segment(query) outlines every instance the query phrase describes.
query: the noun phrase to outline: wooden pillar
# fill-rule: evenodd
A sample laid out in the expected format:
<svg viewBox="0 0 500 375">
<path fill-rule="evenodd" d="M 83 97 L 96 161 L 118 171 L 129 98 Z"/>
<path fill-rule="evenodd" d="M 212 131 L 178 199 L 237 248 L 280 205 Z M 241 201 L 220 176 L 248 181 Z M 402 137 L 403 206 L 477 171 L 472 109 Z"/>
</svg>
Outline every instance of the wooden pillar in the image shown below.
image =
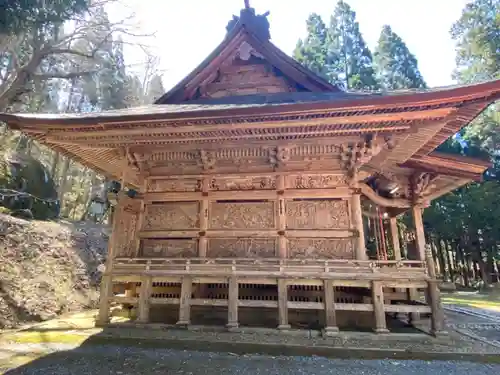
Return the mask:
<svg viewBox="0 0 500 375">
<path fill-rule="evenodd" d="M 143 323 L 149 323 L 150 298 L 152 289 L 152 276 L 141 276 L 141 285 L 139 294 L 138 313 L 138 322 Z"/>
<path fill-rule="evenodd" d="M 444 326 L 444 315 L 443 306 L 442 306 L 438 280 L 436 278 L 436 272 L 433 258 L 431 249 L 427 246 L 425 253 L 428 270 L 428 274 L 430 278 L 428 282 L 427 297 L 427 302 L 431 308 L 431 334 L 437 336 L 441 335 L 446 334 Z"/>
<path fill-rule="evenodd" d="M 146 207 L 144 199 L 142 199 L 140 203 L 140 205 L 137 220 L 135 235 L 136 236 L 135 241 L 135 248 L 133 253 L 133 257 L 139 257 L 140 253 L 141 241 L 139 234 L 142 229 L 143 225 Z M 145 178 L 144 178 L 141 190 L 142 194 L 147 192 L 148 185 L 148 181 L 147 177 Z"/>
<path fill-rule="evenodd" d="M 228 322 L 226 326 L 229 330 L 237 328 L 239 327 L 238 318 L 239 286 L 236 277 L 229 277 L 228 284 Z"/>
<path fill-rule="evenodd" d="M 386 325 L 386 318 L 384 308 L 383 287 L 381 281 L 372 281 L 372 300 L 374 312 L 375 324 L 375 333 L 387 333 L 389 332 Z"/>
<path fill-rule="evenodd" d="M 278 196 L 277 203 L 277 216 L 278 240 L 278 257 L 284 259 L 288 257 L 288 253 L 287 249 L 288 241 L 286 235 L 286 201 L 283 197 L 284 190 L 286 189 L 285 176 L 279 174 L 277 177 L 276 187 Z"/>
<path fill-rule="evenodd" d="M 200 235 L 198 245 L 198 256 L 201 258 L 205 258 L 207 254 L 208 238 L 207 240 L 206 231 L 208 230 L 209 210 L 209 201 L 208 197 L 209 185 L 209 178 L 204 178 L 201 183 L 203 199 L 200 202 L 199 211 L 199 215 Z"/>
<path fill-rule="evenodd" d="M 401 252 L 399 237 L 399 231 L 397 223 L 397 218 L 395 217 L 391 217 L 390 220 L 390 229 L 391 233 L 392 245 L 394 253 L 394 260 L 399 261 L 402 259 Z"/>
<path fill-rule="evenodd" d="M 180 300 L 179 309 L 179 318 L 176 324 L 179 326 L 188 326 L 190 323 L 190 313 L 192 290 L 192 278 L 189 276 L 183 276 L 182 279 Z"/>
<path fill-rule="evenodd" d="M 288 299 L 288 287 L 287 283 L 285 279 L 278 279 L 278 307 L 279 321 L 278 330 L 286 330 L 291 328 L 288 322 L 288 305 L 287 307 Z"/>
<path fill-rule="evenodd" d="M 425 260 L 425 251 L 426 245 L 424 230 L 422 214 L 422 209 L 417 206 L 413 206 L 412 209 L 413 217 L 415 228 L 416 240 L 416 244 L 417 254 L 418 260 Z"/>
<path fill-rule="evenodd" d="M 361 195 L 356 193 L 352 195 L 351 202 L 351 209 L 353 225 L 357 232 L 358 236 L 356 242 L 356 247 L 355 254 L 357 260 L 367 260 L 365 239 L 364 232 L 363 220 L 361 206 Z"/>
<path fill-rule="evenodd" d="M 122 215 L 122 210 L 118 209 L 123 196 L 121 192 L 118 195 L 118 208 L 112 208 L 113 215 L 111 223 L 111 232 L 108 244 L 107 259 L 106 258 L 105 270 L 101 280 L 100 291 L 99 311 L 96 323 L 97 326 L 102 326 L 109 323 L 110 298 L 113 296 L 113 289 L 112 272 L 115 249 L 116 236 L 118 235 L 116 228 L 119 220 L 119 215 Z"/>
<path fill-rule="evenodd" d="M 324 280 L 324 301 L 325 317 L 325 321 L 324 336 L 331 336 L 337 334 L 339 331 L 336 320 L 335 301 L 334 289 L 333 280 Z"/>
</svg>

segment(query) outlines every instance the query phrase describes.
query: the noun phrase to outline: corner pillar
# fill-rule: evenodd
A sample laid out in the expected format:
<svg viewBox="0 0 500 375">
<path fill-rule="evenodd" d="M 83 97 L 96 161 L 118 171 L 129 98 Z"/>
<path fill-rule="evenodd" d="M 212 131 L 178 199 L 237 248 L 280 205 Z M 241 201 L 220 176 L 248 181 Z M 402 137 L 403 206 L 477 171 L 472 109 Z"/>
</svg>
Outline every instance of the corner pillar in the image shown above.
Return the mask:
<svg viewBox="0 0 500 375">
<path fill-rule="evenodd" d="M 361 194 L 355 192 L 351 199 L 351 206 L 353 226 L 356 230 L 358 235 L 356 241 L 356 248 L 355 252 L 356 260 L 367 260 L 365 239 L 363 221 L 361 205 Z"/>
<path fill-rule="evenodd" d="M 412 211 L 415 228 L 416 242 L 417 254 L 418 260 L 425 261 L 425 249 L 426 245 L 422 213 L 423 215 L 422 208 L 418 206 L 413 206 Z"/>
</svg>

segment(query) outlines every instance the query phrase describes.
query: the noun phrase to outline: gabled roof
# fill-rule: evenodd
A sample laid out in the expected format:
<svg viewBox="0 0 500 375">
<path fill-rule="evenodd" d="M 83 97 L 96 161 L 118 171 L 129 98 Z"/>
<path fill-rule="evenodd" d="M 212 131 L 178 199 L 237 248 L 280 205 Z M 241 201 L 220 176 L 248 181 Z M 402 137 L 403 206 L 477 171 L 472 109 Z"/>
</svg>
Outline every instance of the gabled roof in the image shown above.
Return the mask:
<svg viewBox="0 0 500 375">
<path fill-rule="evenodd" d="M 243 43 L 247 43 L 272 66 L 280 71 L 283 75 L 297 84 L 301 91 L 318 92 L 336 92 L 343 91 L 338 87 L 333 85 L 306 68 L 283 52 L 262 35 L 267 35 L 256 29 L 262 25 L 253 23 L 254 18 L 261 17 L 247 12 L 254 12 L 253 9 L 243 9 L 239 18 L 234 27 L 230 30 L 221 44 L 195 69 L 172 89 L 157 100 L 155 104 L 171 104 L 185 102 L 197 87 L 201 83 L 220 68 L 222 63 L 238 49 Z"/>
</svg>

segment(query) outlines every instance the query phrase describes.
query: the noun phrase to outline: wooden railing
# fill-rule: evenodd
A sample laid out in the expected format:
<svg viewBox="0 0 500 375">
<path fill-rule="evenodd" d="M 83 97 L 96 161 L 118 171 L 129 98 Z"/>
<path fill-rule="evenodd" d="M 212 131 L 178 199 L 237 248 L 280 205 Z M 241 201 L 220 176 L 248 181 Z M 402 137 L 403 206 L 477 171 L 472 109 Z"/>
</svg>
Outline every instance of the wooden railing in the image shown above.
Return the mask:
<svg viewBox="0 0 500 375">
<path fill-rule="evenodd" d="M 113 274 L 147 274 L 160 276 L 165 275 L 226 276 L 293 277 L 347 277 L 372 278 L 376 275 L 386 278 L 414 278 L 423 279 L 427 278 L 427 272 L 426 261 L 368 261 L 346 260 L 311 260 L 270 258 L 260 259 L 236 258 L 183 258 L 179 259 L 169 258 L 116 258 L 113 263 Z"/>
</svg>

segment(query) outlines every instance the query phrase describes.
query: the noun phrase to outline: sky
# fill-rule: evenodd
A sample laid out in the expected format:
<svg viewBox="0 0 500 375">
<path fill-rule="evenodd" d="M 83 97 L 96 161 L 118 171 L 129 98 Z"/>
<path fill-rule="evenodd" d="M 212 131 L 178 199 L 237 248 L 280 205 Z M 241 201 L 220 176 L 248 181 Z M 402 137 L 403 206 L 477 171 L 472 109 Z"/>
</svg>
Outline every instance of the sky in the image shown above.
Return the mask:
<svg viewBox="0 0 500 375">
<path fill-rule="evenodd" d="M 154 33 L 154 37 L 135 37 L 129 40 L 133 43 L 147 44 L 149 49 L 160 61 L 159 67 L 165 87 L 168 90 L 188 74 L 211 53 L 224 38 L 226 23 L 243 8 L 244 0 L 122 0 L 120 5 L 112 6 L 108 11 L 112 19 L 116 20 L 134 13 L 134 19 L 139 28 L 135 33 L 146 34 Z M 449 33 L 452 24 L 459 18 L 467 0 L 346 0 L 356 13 L 362 34 L 368 45 L 373 51 L 383 25 L 389 24 L 396 33 L 400 35 L 419 62 L 419 67 L 429 87 L 444 86 L 454 84 L 451 76 L 455 65 L 455 45 Z M 315 12 L 321 15 L 327 23 L 336 5 L 336 0 L 250 0 L 251 5 L 260 14 L 270 10 L 271 37 L 272 42 L 286 53 L 291 55 L 298 40 L 306 35 L 305 21 L 310 13 Z M 125 46 L 125 61 L 137 67 L 144 61 L 144 54 L 137 47 Z"/>
</svg>

